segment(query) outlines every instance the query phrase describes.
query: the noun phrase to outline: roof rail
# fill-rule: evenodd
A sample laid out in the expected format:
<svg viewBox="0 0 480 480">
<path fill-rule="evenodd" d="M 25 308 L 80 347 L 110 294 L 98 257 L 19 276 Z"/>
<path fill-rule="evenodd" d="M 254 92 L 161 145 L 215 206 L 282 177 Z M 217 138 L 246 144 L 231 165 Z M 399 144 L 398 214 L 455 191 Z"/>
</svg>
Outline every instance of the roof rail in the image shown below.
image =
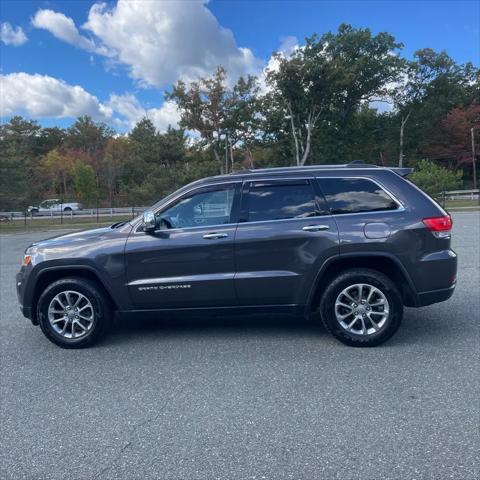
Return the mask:
<svg viewBox="0 0 480 480">
<path fill-rule="evenodd" d="M 231 173 L 231 175 L 245 174 L 252 173 L 267 173 L 280 172 L 299 171 L 303 171 L 325 169 L 355 168 L 380 168 L 376 165 L 372 164 L 368 164 L 361 160 L 355 160 L 347 164 L 322 164 L 312 165 L 296 166 L 274 167 L 255 169 L 245 169 Z"/>
<path fill-rule="evenodd" d="M 391 170 L 393 172 L 403 177 L 405 177 L 413 172 L 413 168 L 404 168 L 383 166 L 384 167 L 373 164 L 368 164 L 361 160 L 355 160 L 347 164 L 328 164 L 312 165 L 300 166 L 278 167 L 255 169 L 245 169 L 230 173 L 230 175 L 240 175 L 254 173 L 262 174 L 263 173 L 277 173 L 300 172 L 304 172 L 314 170 L 330 169 L 330 170 L 346 168 L 363 168 L 370 169 L 375 168 Z"/>
</svg>

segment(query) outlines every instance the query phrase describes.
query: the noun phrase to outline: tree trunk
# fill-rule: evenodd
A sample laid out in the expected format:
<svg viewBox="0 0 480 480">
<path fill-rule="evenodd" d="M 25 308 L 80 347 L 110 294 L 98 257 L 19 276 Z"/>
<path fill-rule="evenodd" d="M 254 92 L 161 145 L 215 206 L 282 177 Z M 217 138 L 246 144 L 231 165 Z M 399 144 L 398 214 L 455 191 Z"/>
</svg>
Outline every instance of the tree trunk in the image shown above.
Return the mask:
<svg viewBox="0 0 480 480">
<path fill-rule="evenodd" d="M 247 156 L 249 160 L 250 164 L 250 168 L 252 169 L 256 168 L 254 166 L 254 162 L 253 155 L 249 147 L 246 148 L 247 154 Z"/>
<path fill-rule="evenodd" d="M 287 108 L 290 114 L 291 125 L 293 138 L 294 138 L 295 150 L 295 156 L 296 166 L 300 165 L 299 148 L 299 144 L 296 131 L 294 119 L 293 114 L 291 107 L 289 103 L 287 103 Z"/>
<path fill-rule="evenodd" d="M 305 148 L 302 157 L 300 164 L 300 166 L 304 166 L 308 157 L 310 151 L 311 141 L 311 132 L 313 127 L 311 123 L 309 122 L 307 129 L 307 136 Z"/>
<path fill-rule="evenodd" d="M 229 142 L 230 158 L 231 168 L 231 172 L 233 172 L 234 168 L 234 162 L 233 147 L 231 142 Z"/>
<path fill-rule="evenodd" d="M 223 174 L 223 163 L 215 147 L 213 149 L 214 155 L 216 160 L 219 165 L 220 169 L 220 174 Z"/>
<path fill-rule="evenodd" d="M 399 162 L 398 166 L 401 168 L 403 167 L 404 151 L 404 132 L 405 126 L 408 120 L 411 113 L 411 111 L 409 111 L 407 115 L 402 117 L 400 131 L 399 158 Z"/>
<path fill-rule="evenodd" d="M 65 172 L 62 172 L 63 187 L 64 191 L 64 196 L 68 195 L 67 194 L 67 185 L 66 176 Z"/>
<path fill-rule="evenodd" d="M 312 133 L 318 119 L 320 115 L 320 112 L 315 115 L 315 106 L 309 114 L 308 118 L 306 143 L 305 146 L 300 164 L 302 166 L 304 166 L 309 155 L 311 147 Z"/>
</svg>

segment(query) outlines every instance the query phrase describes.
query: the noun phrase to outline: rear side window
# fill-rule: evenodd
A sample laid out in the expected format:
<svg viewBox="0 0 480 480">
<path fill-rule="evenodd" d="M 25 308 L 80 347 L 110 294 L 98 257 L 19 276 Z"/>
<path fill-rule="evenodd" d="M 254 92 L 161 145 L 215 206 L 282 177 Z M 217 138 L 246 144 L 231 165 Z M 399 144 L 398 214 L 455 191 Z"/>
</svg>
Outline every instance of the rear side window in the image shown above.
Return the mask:
<svg viewBox="0 0 480 480">
<path fill-rule="evenodd" d="M 397 203 L 379 186 L 374 182 L 366 179 L 344 178 L 324 178 L 318 180 L 322 191 L 333 214 L 342 214 L 364 212 L 369 212 L 398 209 Z"/>
<path fill-rule="evenodd" d="M 318 215 L 318 211 L 312 186 L 308 181 L 297 181 L 289 183 L 277 183 L 253 182 L 250 184 L 247 202 L 247 221 L 261 221 L 308 217 Z"/>
</svg>

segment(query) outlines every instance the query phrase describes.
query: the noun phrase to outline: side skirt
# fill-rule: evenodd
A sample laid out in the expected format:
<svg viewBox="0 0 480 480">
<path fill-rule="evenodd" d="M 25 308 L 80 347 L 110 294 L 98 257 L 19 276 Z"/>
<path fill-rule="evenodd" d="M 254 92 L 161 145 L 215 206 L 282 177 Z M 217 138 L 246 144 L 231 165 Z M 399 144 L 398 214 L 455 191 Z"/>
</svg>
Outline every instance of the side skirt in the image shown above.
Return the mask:
<svg viewBox="0 0 480 480">
<path fill-rule="evenodd" d="M 306 310 L 306 305 L 299 305 L 293 304 L 291 305 L 277 305 L 255 306 L 241 306 L 221 307 L 209 308 L 211 307 L 195 308 L 156 309 L 119 311 L 116 312 L 117 318 L 127 318 L 132 319 L 140 317 L 145 318 L 156 318 L 164 316 L 182 318 L 189 317 L 217 317 L 226 316 L 224 317 L 247 315 L 260 315 L 283 314 L 299 316 L 305 316 Z"/>
</svg>

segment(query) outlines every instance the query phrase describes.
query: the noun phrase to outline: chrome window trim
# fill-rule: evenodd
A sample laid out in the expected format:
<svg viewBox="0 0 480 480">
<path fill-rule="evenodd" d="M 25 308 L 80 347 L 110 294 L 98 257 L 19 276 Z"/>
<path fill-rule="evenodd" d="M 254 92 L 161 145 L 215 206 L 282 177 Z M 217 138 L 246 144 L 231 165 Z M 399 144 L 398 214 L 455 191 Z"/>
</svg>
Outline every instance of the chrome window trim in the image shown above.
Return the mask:
<svg viewBox="0 0 480 480">
<path fill-rule="evenodd" d="M 330 214 L 333 216 L 356 215 L 375 214 L 385 212 L 405 212 L 405 207 L 401 201 L 387 188 L 381 183 L 376 180 L 369 177 L 361 176 L 315 176 L 315 179 L 323 180 L 330 179 L 357 179 L 366 180 L 374 183 L 388 195 L 396 204 L 398 208 L 394 210 L 385 209 L 385 210 L 366 211 L 358 212 L 342 213 Z M 328 200 L 326 200 L 329 210 Z"/>
<path fill-rule="evenodd" d="M 331 218 L 333 214 L 327 213 L 329 214 L 315 216 L 305 217 L 297 217 L 281 219 L 266 220 L 246 222 L 242 222 L 238 223 L 238 226 L 246 226 L 254 224 L 260 224 L 276 222 L 300 221 L 311 221 L 309 222 L 315 221 L 315 219 L 327 218 Z"/>
<path fill-rule="evenodd" d="M 204 226 L 169 229 L 168 232 L 181 232 L 209 228 L 215 229 L 223 227 L 229 227 L 237 225 L 249 225 L 254 224 L 298 220 L 308 220 L 313 221 L 313 219 L 320 218 L 350 215 L 364 215 L 377 214 L 385 212 L 404 212 L 405 208 L 402 202 L 387 188 L 381 183 L 370 177 L 356 175 L 354 176 L 349 175 L 331 176 L 306 175 L 302 172 L 303 175 L 291 177 L 273 177 L 267 176 L 264 178 L 240 178 L 233 180 L 228 180 L 196 186 L 174 197 L 165 205 L 157 208 L 154 212 L 155 214 L 159 211 L 168 207 L 182 197 L 197 190 L 210 187 L 226 185 L 235 185 L 239 184 L 243 185 L 250 182 L 265 181 L 276 181 L 280 182 L 285 181 L 326 179 L 359 179 L 371 181 L 388 194 L 397 205 L 398 208 L 394 210 L 382 210 L 336 214 L 329 213 L 325 215 L 320 215 L 312 217 L 298 217 L 283 219 L 264 220 L 260 221 L 234 223 Z M 141 226 L 141 220 L 133 226 L 134 235 L 146 233 L 137 229 Z M 378 171 L 378 169 L 372 168 L 367 170 Z M 241 189 L 240 195 L 244 194 Z"/>
</svg>

